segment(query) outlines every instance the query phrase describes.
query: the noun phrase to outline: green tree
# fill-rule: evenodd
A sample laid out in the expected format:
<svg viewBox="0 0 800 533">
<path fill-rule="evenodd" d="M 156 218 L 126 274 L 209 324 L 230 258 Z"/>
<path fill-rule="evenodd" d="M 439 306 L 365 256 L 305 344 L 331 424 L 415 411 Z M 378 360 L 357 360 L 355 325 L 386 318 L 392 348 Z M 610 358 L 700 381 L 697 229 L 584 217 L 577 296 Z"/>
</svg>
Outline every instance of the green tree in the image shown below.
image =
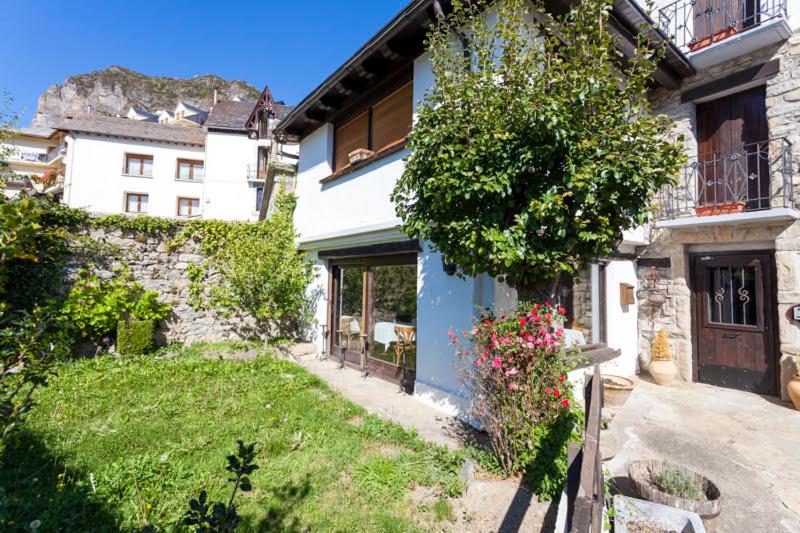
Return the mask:
<svg viewBox="0 0 800 533">
<path fill-rule="evenodd" d="M 535 286 L 562 273 L 572 275 L 600 256 L 612 253 L 621 240 L 623 231 L 647 222 L 653 194 L 675 177 L 683 158 L 680 141 L 671 140 L 672 125 L 665 117 L 652 115 L 646 97 L 661 51 L 640 38 L 633 58 L 622 58 L 606 28 L 611 0 L 584 0 L 560 17 L 547 13 L 541 0 L 531 5 L 521 0 L 470 2 L 456 0 L 453 13 L 433 28 L 427 39 L 435 81 L 409 139 L 410 156 L 391 198 L 409 236 L 430 240 L 464 275 L 491 274 L 514 285 Z M 490 3 L 498 16 L 484 16 Z"/>
</svg>

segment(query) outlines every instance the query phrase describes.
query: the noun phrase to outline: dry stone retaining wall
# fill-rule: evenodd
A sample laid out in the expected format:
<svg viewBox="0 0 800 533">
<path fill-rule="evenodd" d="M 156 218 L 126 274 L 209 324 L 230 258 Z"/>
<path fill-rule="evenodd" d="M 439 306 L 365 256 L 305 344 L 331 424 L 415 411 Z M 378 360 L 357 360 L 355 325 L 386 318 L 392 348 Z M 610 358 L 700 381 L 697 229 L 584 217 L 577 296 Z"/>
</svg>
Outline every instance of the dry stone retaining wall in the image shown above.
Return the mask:
<svg viewBox="0 0 800 533">
<path fill-rule="evenodd" d="M 117 230 L 93 228 L 84 232 L 97 242 L 106 244 L 113 252 L 108 261 L 100 267 L 99 273 L 100 277 L 111 277 L 116 267 L 124 266 L 128 268 L 135 279 L 141 283 L 145 289 L 158 292 L 160 301 L 168 303 L 172 308 L 172 315 L 159 326 L 158 335 L 160 343 L 176 342 L 189 343 L 200 341 L 215 341 L 240 338 L 267 337 L 268 329 L 264 323 L 260 323 L 252 317 L 233 316 L 228 318 L 213 310 L 194 310 L 189 301 L 189 270 L 191 266 L 199 265 L 205 260 L 199 251 L 199 245 L 192 241 L 168 249 L 169 236 L 156 236 Z M 210 286 L 219 281 L 219 276 L 213 276 L 205 283 Z"/>
</svg>

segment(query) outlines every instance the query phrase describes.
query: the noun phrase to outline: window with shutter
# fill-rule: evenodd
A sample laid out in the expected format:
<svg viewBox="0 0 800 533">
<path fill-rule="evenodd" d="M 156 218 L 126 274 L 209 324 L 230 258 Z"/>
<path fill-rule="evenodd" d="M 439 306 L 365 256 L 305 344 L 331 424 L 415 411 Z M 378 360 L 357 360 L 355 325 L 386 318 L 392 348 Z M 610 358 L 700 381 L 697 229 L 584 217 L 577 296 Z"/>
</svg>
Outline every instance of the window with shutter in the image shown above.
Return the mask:
<svg viewBox="0 0 800 533">
<path fill-rule="evenodd" d="M 372 119 L 372 150 L 376 152 L 393 145 L 402 142 L 411 130 L 413 111 L 413 85 L 409 83 L 373 106 Z"/>
<path fill-rule="evenodd" d="M 357 149 L 362 148 L 369 148 L 369 112 L 365 111 L 353 119 L 335 129 L 335 135 L 334 144 L 335 148 L 334 163 L 334 171 L 337 171 L 348 166 L 349 162 L 348 154 Z"/>
</svg>

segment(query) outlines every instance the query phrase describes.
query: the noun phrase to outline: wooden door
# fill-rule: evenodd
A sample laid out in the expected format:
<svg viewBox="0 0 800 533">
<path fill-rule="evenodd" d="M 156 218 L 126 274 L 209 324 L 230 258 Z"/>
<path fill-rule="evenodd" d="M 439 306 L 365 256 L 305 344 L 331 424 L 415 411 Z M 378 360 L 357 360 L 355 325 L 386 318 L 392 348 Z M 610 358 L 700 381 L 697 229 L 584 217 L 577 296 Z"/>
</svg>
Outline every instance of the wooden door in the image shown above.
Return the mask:
<svg viewBox="0 0 800 533">
<path fill-rule="evenodd" d="M 700 382 L 764 394 L 776 394 L 776 343 L 777 335 L 775 313 L 777 306 L 774 290 L 774 259 L 771 253 L 755 252 L 751 253 L 718 253 L 693 255 L 692 287 L 695 300 L 695 355 L 696 379 Z"/>
<path fill-rule="evenodd" d="M 769 208 L 769 190 L 768 127 L 766 113 L 764 85 L 755 88 L 697 105 L 698 172 L 698 205 L 724 205 L 741 202 L 750 210 Z"/>
</svg>

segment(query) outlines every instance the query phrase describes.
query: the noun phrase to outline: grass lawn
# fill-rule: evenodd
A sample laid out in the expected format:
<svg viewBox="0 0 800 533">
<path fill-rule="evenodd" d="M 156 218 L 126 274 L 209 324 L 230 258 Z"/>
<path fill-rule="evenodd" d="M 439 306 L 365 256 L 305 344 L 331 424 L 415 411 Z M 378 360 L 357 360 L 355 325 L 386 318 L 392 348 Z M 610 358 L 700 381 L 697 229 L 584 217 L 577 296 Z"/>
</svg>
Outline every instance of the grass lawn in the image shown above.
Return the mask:
<svg viewBox="0 0 800 533">
<path fill-rule="evenodd" d="M 375 417 L 329 390 L 323 382 L 291 362 L 272 358 L 267 347 L 254 361 L 207 360 L 199 355 L 243 348 L 224 344 L 187 347 L 170 359 L 101 357 L 62 364 L 48 388 L 38 391 L 38 402 L 19 434 L 3 451 L 0 479 L 0 530 L 26 530 L 34 520 L 42 521 L 40 531 L 106 531 L 133 530 L 149 524 L 168 531 L 174 529 L 191 499 L 206 487 L 211 499 L 226 499 L 229 493 L 225 456 L 234 452 L 236 439 L 258 443 L 260 468 L 251 476 L 253 492 L 241 494 L 237 501 L 247 531 L 399 531 L 430 530 L 438 520 L 451 520 L 445 495 L 459 493 L 461 456 L 422 442 L 412 433 Z M 407 493 L 416 485 L 432 486 L 444 496 L 434 504 L 415 504 Z"/>
</svg>

